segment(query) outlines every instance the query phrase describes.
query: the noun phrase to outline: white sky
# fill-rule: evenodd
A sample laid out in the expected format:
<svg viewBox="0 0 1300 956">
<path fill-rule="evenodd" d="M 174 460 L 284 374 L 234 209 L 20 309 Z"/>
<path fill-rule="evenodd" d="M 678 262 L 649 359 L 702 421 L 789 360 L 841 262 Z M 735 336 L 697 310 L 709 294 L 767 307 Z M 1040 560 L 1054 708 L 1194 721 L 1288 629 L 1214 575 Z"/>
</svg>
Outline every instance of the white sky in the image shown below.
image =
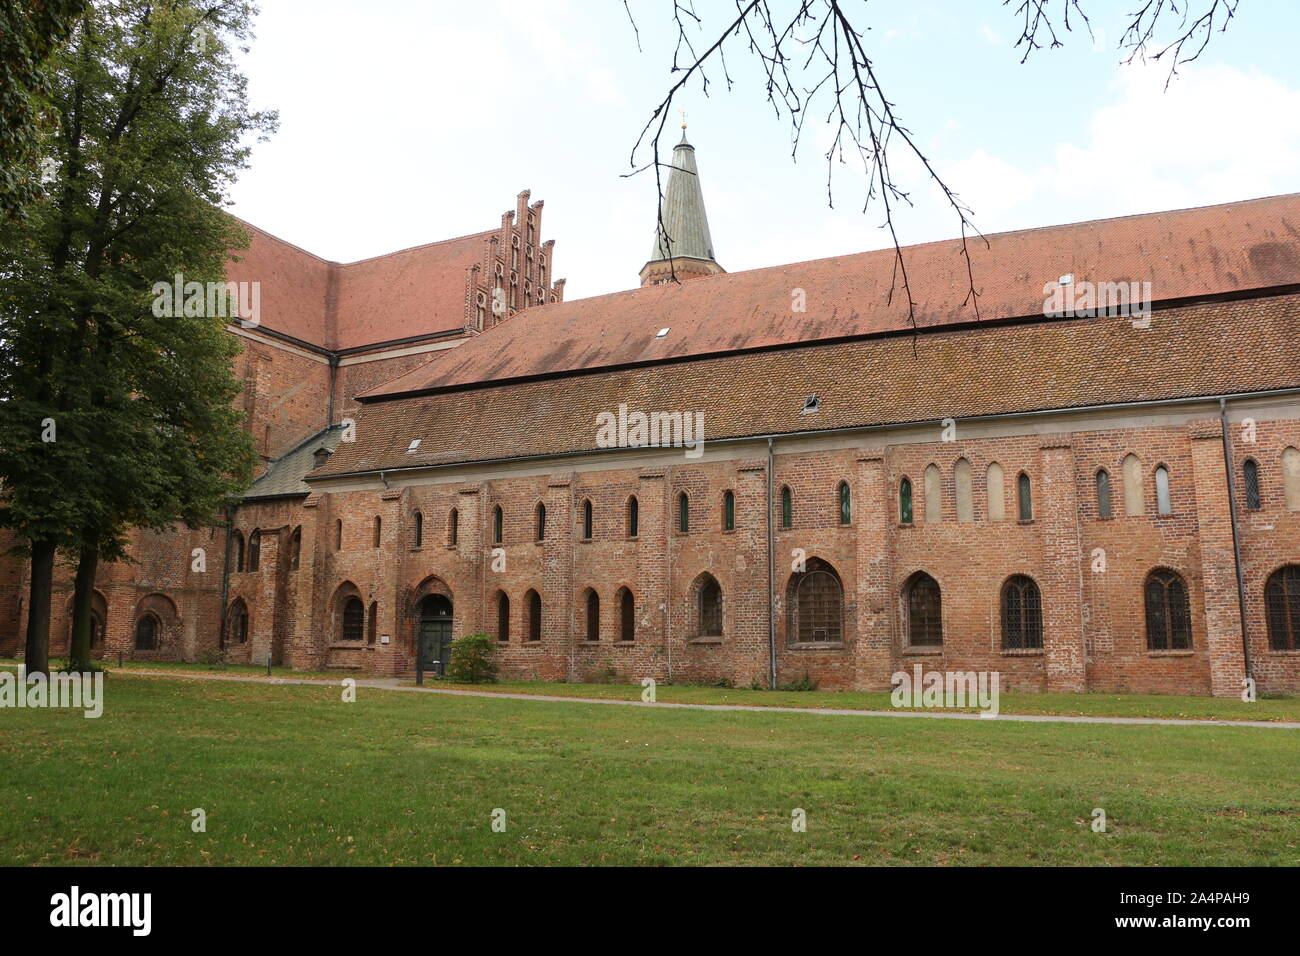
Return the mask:
<svg viewBox="0 0 1300 956">
<path fill-rule="evenodd" d="M 652 245 L 655 191 L 649 174 L 625 179 L 635 137 L 670 83 L 671 32 L 665 0 L 630 0 L 642 38 L 640 53 L 621 0 L 262 0 L 256 40 L 245 62 L 253 105 L 280 110 L 281 131 L 260 147 L 232 196 L 234 213 L 325 258 L 350 261 L 494 227 L 524 187 L 546 202 L 542 239 L 556 239 L 555 276 L 568 278 L 568 300 L 632 287 Z M 1165 68 L 1122 67 L 1114 44 L 1126 0 L 1086 2 L 1097 37 L 1073 34 L 1064 50 L 1040 51 L 1024 66 L 1011 44 L 1019 30 L 1012 9 L 995 0 L 874 0 L 862 6 L 868 46 L 889 97 L 950 186 L 974 209 L 978 228 L 990 232 L 1300 191 L 1300 69 L 1290 48 L 1300 29 L 1300 4 L 1251 2 L 1165 92 Z M 737 42 L 727 61 L 739 83 L 729 95 L 716 72 L 707 98 L 695 84 L 683 94 L 719 261 L 732 272 L 888 246 L 877 205 L 864 212 L 861 166 L 836 173 L 834 210 L 827 207 L 823 131 L 813 130 L 792 163 L 788 127 L 764 104 L 758 77 Z M 958 222 L 917 168 L 899 155 L 893 162 L 916 202 L 896 219 L 905 242 L 955 236 Z M 711 31 L 734 6 L 724 0 L 695 0 Z M 666 142 L 679 134 L 674 113 Z"/>
</svg>

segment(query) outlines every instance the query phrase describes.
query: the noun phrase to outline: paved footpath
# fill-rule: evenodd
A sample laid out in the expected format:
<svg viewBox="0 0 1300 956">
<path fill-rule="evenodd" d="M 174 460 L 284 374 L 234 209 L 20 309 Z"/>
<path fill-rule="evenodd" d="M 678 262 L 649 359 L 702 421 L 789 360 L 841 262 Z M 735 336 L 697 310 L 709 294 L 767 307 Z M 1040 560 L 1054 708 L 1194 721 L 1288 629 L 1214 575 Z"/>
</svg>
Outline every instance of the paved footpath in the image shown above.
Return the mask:
<svg viewBox="0 0 1300 956">
<path fill-rule="evenodd" d="M 709 704 L 631 700 L 452 689 L 418 686 L 398 679 L 370 678 L 354 678 L 357 687 L 430 694 L 573 704 L 612 705 L 648 708 L 681 709 L 728 712 L 787 713 L 841 716 L 1062 723 L 1235 727 L 1300 730 L 1300 721 L 1263 721 L 1022 714 L 1000 714 L 994 718 L 983 717 L 979 714 L 940 711 L 875 710 L 773 706 Z M 338 686 L 341 680 L 247 676 L 188 672 L 118 670 L 111 673 L 132 677 L 159 677 L 285 685 Z"/>
</svg>

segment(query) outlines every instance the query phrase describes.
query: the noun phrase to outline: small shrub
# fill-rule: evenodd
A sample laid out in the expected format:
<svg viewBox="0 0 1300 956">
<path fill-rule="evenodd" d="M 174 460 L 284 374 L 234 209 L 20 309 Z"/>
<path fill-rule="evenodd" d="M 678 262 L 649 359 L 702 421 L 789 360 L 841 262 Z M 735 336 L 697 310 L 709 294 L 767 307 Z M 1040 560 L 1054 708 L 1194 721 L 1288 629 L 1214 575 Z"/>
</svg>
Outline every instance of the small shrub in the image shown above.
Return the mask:
<svg viewBox="0 0 1300 956">
<path fill-rule="evenodd" d="M 195 660 L 198 664 L 216 669 L 225 669 L 227 663 L 225 649 L 209 649 L 201 651 L 196 655 Z"/>
<path fill-rule="evenodd" d="M 818 682 L 810 678 L 808 672 L 799 680 L 778 685 L 778 690 L 782 691 L 801 692 L 815 691 L 818 686 Z"/>
<path fill-rule="evenodd" d="M 494 659 L 496 641 L 487 634 L 474 634 L 455 640 L 451 647 L 451 659 L 445 671 L 445 678 L 451 681 L 466 683 L 494 683 L 497 679 L 497 666 Z"/>
</svg>

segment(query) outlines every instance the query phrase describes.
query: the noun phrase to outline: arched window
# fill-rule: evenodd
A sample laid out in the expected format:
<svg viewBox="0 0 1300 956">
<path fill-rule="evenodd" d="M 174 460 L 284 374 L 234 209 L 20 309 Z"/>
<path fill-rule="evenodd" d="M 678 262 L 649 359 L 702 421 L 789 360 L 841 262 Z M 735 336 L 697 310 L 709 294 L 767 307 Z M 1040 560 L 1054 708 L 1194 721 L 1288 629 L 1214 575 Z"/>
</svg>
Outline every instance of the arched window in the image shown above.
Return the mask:
<svg viewBox="0 0 1300 956">
<path fill-rule="evenodd" d="M 634 496 L 629 498 L 627 505 L 627 533 L 628 537 L 634 538 L 638 536 L 639 530 L 639 503 L 637 498 Z"/>
<path fill-rule="evenodd" d="M 600 640 L 600 601 L 596 590 L 588 589 L 586 596 L 586 640 L 592 643 Z"/>
<path fill-rule="evenodd" d="M 382 540 L 382 517 L 375 516 L 373 526 L 373 538 L 372 547 L 377 549 L 380 548 Z"/>
<path fill-rule="evenodd" d="M 1002 645 L 1006 650 L 1042 649 L 1043 640 L 1041 595 L 1037 585 L 1029 576 L 1019 575 L 1009 578 L 1003 587 L 1001 607 Z"/>
<path fill-rule="evenodd" d="M 730 490 L 724 491 L 723 502 L 722 527 L 724 531 L 733 531 L 735 527 L 735 502 L 734 493 Z"/>
<path fill-rule="evenodd" d="M 292 532 L 290 540 L 290 571 L 298 571 L 300 567 L 301 555 L 301 525 Z"/>
<path fill-rule="evenodd" d="M 782 486 L 781 495 L 781 528 L 788 529 L 792 527 L 792 492 L 789 486 Z"/>
<path fill-rule="evenodd" d="M 227 622 L 226 643 L 231 644 L 243 644 L 247 642 L 249 629 L 248 611 L 245 602 L 241 599 L 237 599 L 230 605 L 227 616 Z"/>
<path fill-rule="evenodd" d="M 1278 651 L 1300 651 L 1300 566 L 1289 565 L 1275 571 L 1267 580 L 1265 588 L 1265 600 L 1270 649 Z"/>
<path fill-rule="evenodd" d="M 807 562 L 806 570 L 792 576 L 789 598 L 791 613 L 790 639 L 799 644 L 840 643 L 843 633 L 842 615 L 843 603 L 843 589 L 839 576 L 829 564 L 819 559 L 812 559 Z"/>
<path fill-rule="evenodd" d="M 539 502 L 535 509 L 535 526 L 536 540 L 543 541 L 546 536 L 546 509 L 544 503 Z"/>
<path fill-rule="evenodd" d="M 913 493 L 912 484 L 908 478 L 904 477 L 900 482 L 899 489 L 899 518 L 900 524 L 909 525 L 913 524 Z"/>
<path fill-rule="evenodd" d="M 363 638 L 365 626 L 365 609 L 362 601 L 354 596 L 346 599 L 341 616 L 341 623 L 340 640 L 348 642 L 360 642 Z"/>
<path fill-rule="evenodd" d="M 697 611 L 699 636 L 721 636 L 723 631 L 722 592 L 719 583 L 711 575 L 705 574 L 698 585 L 697 597 L 698 605 Z"/>
<path fill-rule="evenodd" d="M 459 518 L 458 509 L 451 508 L 448 519 L 448 542 L 450 546 L 455 547 L 458 543 L 458 522 Z"/>
<path fill-rule="evenodd" d="M 421 511 L 417 510 L 414 514 L 414 547 L 418 548 L 422 547 L 423 539 L 423 516 Z"/>
<path fill-rule="evenodd" d="M 527 640 L 531 642 L 537 642 L 541 640 L 542 624 L 542 604 L 540 596 L 536 590 L 530 589 L 525 596 L 527 619 Z"/>
<path fill-rule="evenodd" d="M 910 645 L 914 647 L 933 647 L 942 645 L 941 593 L 938 583 L 925 572 L 918 572 L 910 578 L 905 590 L 907 627 Z"/>
<path fill-rule="evenodd" d="M 956 497 L 957 518 L 959 522 L 974 522 L 972 469 L 969 461 L 963 457 L 956 462 L 954 469 L 954 478 Z"/>
<path fill-rule="evenodd" d="M 1145 512 L 1145 505 L 1141 463 L 1137 456 L 1130 454 L 1124 458 L 1121 468 L 1124 488 L 1125 512 L 1127 516 L 1142 516 Z"/>
<path fill-rule="evenodd" d="M 146 614 L 137 621 L 134 638 L 136 650 L 146 651 L 157 650 L 159 641 L 160 623 L 154 615 Z"/>
<path fill-rule="evenodd" d="M 1252 459 L 1246 459 L 1243 464 L 1245 502 L 1246 510 L 1257 511 L 1261 509 L 1261 502 L 1258 463 Z"/>
<path fill-rule="evenodd" d="M 996 462 L 992 462 L 988 467 L 986 473 L 986 498 L 988 521 L 996 522 L 1005 520 L 1005 501 L 1004 472 L 1002 466 Z"/>
<path fill-rule="evenodd" d="M 1288 447 L 1282 454 L 1285 502 L 1288 511 L 1300 511 L 1300 451 L 1293 447 Z"/>
<path fill-rule="evenodd" d="M 630 590 L 625 587 L 620 589 L 618 595 L 619 613 L 620 617 L 619 640 L 623 642 L 632 642 L 635 638 L 635 609 L 634 596 Z"/>
<path fill-rule="evenodd" d="M 679 532 L 684 533 L 689 532 L 689 499 L 687 494 L 683 492 L 678 497 L 678 522 Z"/>
<path fill-rule="evenodd" d="M 232 537 L 233 563 L 235 572 L 244 572 L 246 567 L 245 560 L 245 543 L 241 532 L 235 531 Z"/>
<path fill-rule="evenodd" d="M 1106 469 L 1100 469 L 1095 477 L 1097 508 L 1099 519 L 1107 520 L 1112 517 L 1112 510 L 1110 476 Z"/>
<path fill-rule="evenodd" d="M 942 498 L 941 475 L 939 468 L 934 464 L 930 464 L 926 469 L 924 475 L 924 494 L 925 520 L 926 524 L 939 524 L 942 520 Z"/>
<path fill-rule="evenodd" d="M 589 540 L 593 539 L 594 523 L 594 508 L 591 499 L 584 499 L 582 507 L 582 539 Z"/>
<path fill-rule="evenodd" d="M 508 642 L 510 629 L 510 604 L 509 599 L 505 592 L 498 592 L 497 601 L 497 638 L 499 642 Z"/>
<path fill-rule="evenodd" d="M 493 543 L 499 545 L 503 542 L 503 509 L 499 506 L 495 506 L 493 512 Z"/>
<path fill-rule="evenodd" d="M 1172 507 L 1169 472 L 1165 466 L 1161 465 L 1155 469 L 1155 479 L 1157 499 L 1157 510 L 1159 515 L 1171 515 Z"/>
<path fill-rule="evenodd" d="M 1027 473 L 1021 472 L 1017 478 L 1018 511 L 1019 521 L 1033 521 L 1032 487 L 1030 478 Z"/>
<path fill-rule="evenodd" d="M 377 633 L 377 619 L 378 607 L 377 602 L 372 602 L 369 609 L 366 637 L 367 644 L 375 645 Z"/>
<path fill-rule="evenodd" d="M 1189 600 L 1186 586 L 1180 575 L 1166 569 L 1157 569 L 1148 576 L 1145 587 L 1145 604 L 1148 650 L 1163 650 L 1190 649 L 1192 645 Z"/>
<path fill-rule="evenodd" d="M 848 525 L 852 523 L 852 513 L 851 490 L 849 484 L 845 481 L 841 481 L 838 487 L 839 521 L 840 525 Z"/>
<path fill-rule="evenodd" d="M 250 573 L 260 571 L 260 530 L 255 530 L 250 533 L 248 541 L 247 569 Z"/>
<path fill-rule="evenodd" d="M 335 550 L 342 550 L 343 536 L 343 522 L 341 518 L 336 521 L 335 546 Z"/>
</svg>

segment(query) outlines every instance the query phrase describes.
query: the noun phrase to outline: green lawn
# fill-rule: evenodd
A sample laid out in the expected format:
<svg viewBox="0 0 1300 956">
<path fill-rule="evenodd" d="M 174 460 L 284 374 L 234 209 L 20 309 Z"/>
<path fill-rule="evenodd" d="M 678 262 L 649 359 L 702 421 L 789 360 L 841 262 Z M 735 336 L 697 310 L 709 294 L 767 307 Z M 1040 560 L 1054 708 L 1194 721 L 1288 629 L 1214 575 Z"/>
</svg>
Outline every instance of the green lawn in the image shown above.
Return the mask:
<svg viewBox="0 0 1300 956">
<path fill-rule="evenodd" d="M 341 703 L 339 687 L 107 677 L 105 716 L 95 721 L 67 711 L 0 709 L 0 864 L 849 864 L 1300 864 L 1300 731 L 1249 728 L 1042 724 L 645 709 L 418 694 L 361 688 L 357 703 Z M 1099 806 L 1108 813 L 1109 833 L 1091 832 L 1091 812 Z M 207 833 L 191 833 L 190 810 L 207 810 Z M 807 833 L 791 832 L 792 809 L 807 810 Z M 490 825 L 494 808 L 507 811 L 507 832 L 495 834 Z"/>
</svg>

